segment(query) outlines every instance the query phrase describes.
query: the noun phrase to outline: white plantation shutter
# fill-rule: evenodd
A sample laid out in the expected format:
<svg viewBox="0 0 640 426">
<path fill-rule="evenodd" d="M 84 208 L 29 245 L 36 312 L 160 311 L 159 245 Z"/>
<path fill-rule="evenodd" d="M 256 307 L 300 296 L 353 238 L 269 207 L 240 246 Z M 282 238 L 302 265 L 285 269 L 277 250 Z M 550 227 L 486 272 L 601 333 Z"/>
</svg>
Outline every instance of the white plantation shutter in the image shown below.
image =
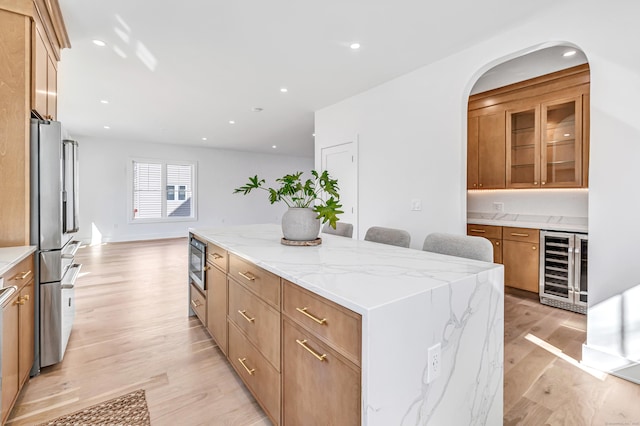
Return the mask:
<svg viewBox="0 0 640 426">
<path fill-rule="evenodd" d="M 133 173 L 133 197 L 134 218 L 162 218 L 162 191 L 161 187 L 162 171 L 162 164 L 144 163 L 134 162 Z"/>
<path fill-rule="evenodd" d="M 134 160 L 132 164 L 132 196 L 133 220 L 170 220 L 195 218 L 195 202 L 194 198 L 195 174 L 195 164 L 178 164 L 161 161 L 151 161 L 147 162 Z"/>
</svg>

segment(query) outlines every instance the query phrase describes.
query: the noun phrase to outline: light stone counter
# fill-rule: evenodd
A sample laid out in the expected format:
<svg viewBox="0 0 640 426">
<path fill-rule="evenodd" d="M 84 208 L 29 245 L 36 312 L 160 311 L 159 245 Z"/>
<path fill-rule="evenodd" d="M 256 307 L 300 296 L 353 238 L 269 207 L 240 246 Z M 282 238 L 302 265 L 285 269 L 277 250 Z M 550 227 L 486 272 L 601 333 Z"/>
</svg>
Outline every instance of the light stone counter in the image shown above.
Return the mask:
<svg viewBox="0 0 640 426">
<path fill-rule="evenodd" d="M 36 248 L 35 246 L 19 246 L 17 247 L 0 247 L 0 275 L 4 274 L 21 261 L 31 254 L 35 252 Z"/>
<path fill-rule="evenodd" d="M 250 225 L 215 229 L 190 229 L 193 233 L 300 286 L 350 309 L 362 315 L 362 425 L 439 425 L 502 424 L 503 410 L 503 351 L 504 321 L 503 266 L 415 250 L 322 234 L 323 244 L 313 247 L 293 247 L 280 244 L 281 232 L 278 225 Z M 428 348 L 439 342 L 442 346 L 441 376 L 427 385 L 426 378 Z"/>
<path fill-rule="evenodd" d="M 544 230 L 574 232 L 579 232 L 588 233 L 588 218 L 584 217 L 556 216 L 532 215 L 500 213 L 467 212 L 467 222 L 472 224 L 517 227 L 530 228 Z"/>
</svg>

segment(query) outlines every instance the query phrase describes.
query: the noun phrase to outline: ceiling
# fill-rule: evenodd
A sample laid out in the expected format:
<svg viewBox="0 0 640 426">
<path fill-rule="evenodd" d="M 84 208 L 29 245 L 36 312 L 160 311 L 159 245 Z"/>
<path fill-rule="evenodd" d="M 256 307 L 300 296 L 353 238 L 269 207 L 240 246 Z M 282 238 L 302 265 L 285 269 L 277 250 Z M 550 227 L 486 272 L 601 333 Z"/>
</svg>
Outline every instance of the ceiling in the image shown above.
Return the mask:
<svg viewBox="0 0 640 426">
<path fill-rule="evenodd" d="M 315 2 L 304 0 L 193 0 L 182 2 L 163 0 L 113 0 L 107 1 L 59 0 L 72 47 L 63 51 L 59 71 L 58 116 L 73 137 L 83 139 L 143 141 L 304 156 L 313 156 L 314 111 L 320 109 L 447 56 L 531 18 L 541 8 L 552 6 L 557 0 L 518 3 L 516 8 L 511 0 L 461 0 L 435 3 L 421 0 L 330 0 Z M 93 43 L 94 39 L 103 40 L 107 46 L 99 47 Z M 362 46 L 355 51 L 349 47 L 355 41 Z"/>
</svg>

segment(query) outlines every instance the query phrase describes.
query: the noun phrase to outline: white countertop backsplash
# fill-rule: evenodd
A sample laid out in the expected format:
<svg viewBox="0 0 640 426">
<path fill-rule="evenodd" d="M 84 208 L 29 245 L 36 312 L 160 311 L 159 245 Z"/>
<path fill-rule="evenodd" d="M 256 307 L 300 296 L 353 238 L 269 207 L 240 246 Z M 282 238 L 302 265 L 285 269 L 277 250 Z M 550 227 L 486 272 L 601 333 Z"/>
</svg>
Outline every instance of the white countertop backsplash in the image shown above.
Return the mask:
<svg viewBox="0 0 640 426">
<path fill-rule="evenodd" d="M 467 212 L 467 222 L 471 224 L 518 227 L 531 228 L 545 230 L 575 232 L 579 232 L 588 233 L 588 217 L 557 216 L 537 215 L 516 214 L 500 212 L 491 212 L 487 213 L 479 212 Z"/>
<path fill-rule="evenodd" d="M 0 275 L 4 274 L 21 261 L 34 252 L 35 252 L 36 248 L 35 246 L 18 246 L 16 247 L 0 247 Z"/>
</svg>

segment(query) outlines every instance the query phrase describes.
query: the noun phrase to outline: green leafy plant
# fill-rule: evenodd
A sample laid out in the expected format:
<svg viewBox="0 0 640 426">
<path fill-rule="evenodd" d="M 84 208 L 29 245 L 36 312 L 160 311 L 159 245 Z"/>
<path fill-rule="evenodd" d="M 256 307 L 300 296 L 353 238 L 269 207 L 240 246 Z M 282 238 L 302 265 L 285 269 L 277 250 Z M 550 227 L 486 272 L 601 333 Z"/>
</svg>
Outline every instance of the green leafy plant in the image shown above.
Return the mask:
<svg viewBox="0 0 640 426">
<path fill-rule="evenodd" d="M 343 206 L 339 202 L 338 183 L 337 179 L 332 179 L 326 170 L 320 174 L 313 169 L 310 174 L 314 177 L 303 182 L 302 176 L 303 172 L 286 175 L 275 180 L 281 185 L 277 188 L 263 187 L 266 182 L 257 176 L 249 177 L 249 182 L 243 186 L 235 189 L 233 193 L 242 193 L 246 195 L 256 188 L 269 192 L 269 200 L 271 204 L 281 201 L 291 208 L 311 208 L 318 214 L 317 219 L 321 219 L 322 223 L 328 222 L 335 230 L 338 219 L 337 215 L 345 213 L 339 209 Z M 327 200 L 322 199 L 324 195 L 330 196 Z"/>
</svg>

